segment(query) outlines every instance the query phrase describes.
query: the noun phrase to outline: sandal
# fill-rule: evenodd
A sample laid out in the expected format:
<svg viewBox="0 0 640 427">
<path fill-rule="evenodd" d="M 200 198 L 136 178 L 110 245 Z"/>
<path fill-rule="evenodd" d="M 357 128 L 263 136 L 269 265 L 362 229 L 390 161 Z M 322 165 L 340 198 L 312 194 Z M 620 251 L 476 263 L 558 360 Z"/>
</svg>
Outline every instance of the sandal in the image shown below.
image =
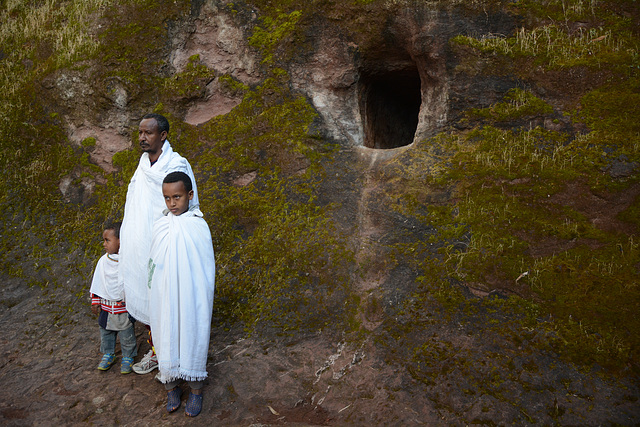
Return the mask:
<svg viewBox="0 0 640 427">
<path fill-rule="evenodd" d="M 168 400 L 166 406 L 167 412 L 171 413 L 177 410 L 180 406 L 181 402 L 180 398 L 182 393 L 182 389 L 180 387 L 176 387 L 169 391 L 168 392 Z"/>
<path fill-rule="evenodd" d="M 203 398 L 202 394 L 195 394 L 190 392 L 185 409 L 185 415 L 192 417 L 196 416 L 201 412 L 202 406 Z"/>
</svg>

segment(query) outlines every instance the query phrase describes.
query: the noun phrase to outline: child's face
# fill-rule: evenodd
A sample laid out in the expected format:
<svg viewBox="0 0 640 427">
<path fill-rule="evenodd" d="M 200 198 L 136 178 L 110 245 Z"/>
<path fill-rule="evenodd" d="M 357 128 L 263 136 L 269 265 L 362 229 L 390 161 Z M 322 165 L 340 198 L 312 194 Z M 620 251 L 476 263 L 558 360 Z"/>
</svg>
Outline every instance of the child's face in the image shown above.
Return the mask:
<svg viewBox="0 0 640 427">
<path fill-rule="evenodd" d="M 117 254 L 119 251 L 120 239 L 115 236 L 115 232 L 111 229 L 103 230 L 103 244 L 105 251 L 109 254 Z"/>
<path fill-rule="evenodd" d="M 163 194 L 167 208 L 175 215 L 178 216 L 187 211 L 189 207 L 189 202 L 193 197 L 193 190 L 188 192 L 187 193 L 184 183 L 181 181 L 173 183 L 163 183 L 162 188 Z"/>
</svg>

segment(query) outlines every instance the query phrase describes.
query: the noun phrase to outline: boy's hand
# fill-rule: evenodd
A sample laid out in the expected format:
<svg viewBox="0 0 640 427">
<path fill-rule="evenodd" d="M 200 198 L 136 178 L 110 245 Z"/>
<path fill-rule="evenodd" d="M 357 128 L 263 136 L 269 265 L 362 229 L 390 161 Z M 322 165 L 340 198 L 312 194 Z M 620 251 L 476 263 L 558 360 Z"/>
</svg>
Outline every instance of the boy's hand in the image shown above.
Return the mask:
<svg viewBox="0 0 640 427">
<path fill-rule="evenodd" d="M 101 309 L 100 305 L 96 304 L 91 306 L 92 313 L 95 315 L 98 315 L 100 313 Z"/>
</svg>

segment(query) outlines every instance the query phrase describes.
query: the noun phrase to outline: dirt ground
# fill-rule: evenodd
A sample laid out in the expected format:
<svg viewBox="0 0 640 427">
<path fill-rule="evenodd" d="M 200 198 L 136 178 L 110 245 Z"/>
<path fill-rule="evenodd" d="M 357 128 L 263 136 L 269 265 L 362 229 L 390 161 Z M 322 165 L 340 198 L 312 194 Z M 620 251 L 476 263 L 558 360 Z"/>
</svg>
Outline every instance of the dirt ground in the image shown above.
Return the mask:
<svg viewBox="0 0 640 427">
<path fill-rule="evenodd" d="M 203 410 L 200 416 L 192 420 L 184 416 L 185 392 L 182 408 L 172 414 L 165 413 L 166 393 L 154 375 L 120 374 L 118 364 L 105 373 L 96 369 L 100 356 L 98 327 L 84 296 L 79 298 L 63 287 L 45 292 L 37 288 L 28 288 L 13 278 L 2 286 L 2 325 L 0 382 L 0 424 L 8 426 L 89 425 L 187 425 L 261 426 L 272 425 L 310 426 L 377 425 L 540 425 L 639 425 L 640 412 L 638 383 L 632 380 L 608 380 L 595 372 L 586 373 L 564 364 L 546 353 L 519 357 L 517 348 L 487 331 L 469 324 L 434 323 L 427 331 L 425 355 L 436 355 L 448 348 L 451 353 L 435 366 L 439 373 L 432 384 L 416 380 L 410 371 L 422 368 L 414 364 L 409 370 L 389 356 L 397 350 L 381 347 L 377 341 L 385 334 L 350 342 L 324 333 L 301 336 L 282 341 L 245 336 L 242 331 L 218 326 L 212 332 Z M 505 365 L 510 358 L 511 373 L 498 385 L 477 385 L 474 380 L 493 377 L 483 370 Z M 145 328 L 136 325 L 140 359 L 148 349 Z M 473 366 L 460 364 L 462 354 Z M 72 307 L 61 314 L 57 307 Z"/>
</svg>

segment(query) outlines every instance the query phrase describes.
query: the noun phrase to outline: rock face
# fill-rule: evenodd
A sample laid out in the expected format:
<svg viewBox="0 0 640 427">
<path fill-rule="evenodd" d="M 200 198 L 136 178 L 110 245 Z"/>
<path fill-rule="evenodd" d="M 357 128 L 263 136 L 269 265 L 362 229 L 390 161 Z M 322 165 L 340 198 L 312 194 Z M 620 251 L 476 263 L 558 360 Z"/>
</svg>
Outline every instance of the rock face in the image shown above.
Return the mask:
<svg viewBox="0 0 640 427">
<path fill-rule="evenodd" d="M 198 16 L 189 26 L 182 27 L 182 31 L 173 40 L 173 49 L 171 53 L 170 62 L 176 71 L 184 70 L 192 56 L 198 55 L 204 65 L 216 71 L 216 75 L 229 75 L 245 84 L 256 84 L 261 78 L 258 66 L 259 60 L 249 47 L 247 41 L 249 25 L 257 19 L 256 13 L 247 11 L 240 21 L 221 10 L 222 5 L 215 2 L 206 2 L 202 7 Z M 217 79 L 210 82 L 207 86 L 205 95 L 189 104 L 184 118 L 187 123 L 194 125 L 201 124 L 216 116 L 225 114 L 240 103 L 241 99 L 230 96 L 223 91 Z"/>
<path fill-rule="evenodd" d="M 494 102 L 516 83 L 507 77 L 494 89 L 482 82 L 477 82 L 485 92 L 478 97 L 466 76 L 454 71 L 458 59 L 448 45 L 448 40 L 456 34 L 510 33 L 514 25 L 512 19 L 500 13 L 495 13 L 483 20 L 473 14 L 464 16 L 461 10 L 440 10 L 424 7 L 400 9 L 390 16 L 379 30 L 383 37 L 358 41 L 358 36 L 351 38 L 340 25 L 333 25 L 321 20 L 311 32 L 316 50 L 292 63 L 293 86 L 308 97 L 322 117 L 322 126 L 327 136 L 346 146 L 386 149 L 405 146 L 424 139 L 451 125 L 457 118 L 455 113 L 461 109 L 460 102 L 465 102 L 464 107 L 484 107 Z"/>
<path fill-rule="evenodd" d="M 443 40 L 448 40 L 442 29 L 446 24 L 436 11 L 423 17 L 404 12 L 399 16 L 394 16 L 384 29 L 387 39 L 375 46 L 359 46 L 336 26 L 319 24 L 315 31 L 315 44 L 319 48 L 302 61 L 292 64 L 293 86 L 307 95 L 321 115 L 324 129 L 328 136 L 348 146 L 362 146 L 379 149 L 393 148 L 410 144 L 434 133 L 444 125 L 447 119 L 449 82 L 445 72 L 447 58 Z"/>
<path fill-rule="evenodd" d="M 472 79 L 466 74 L 454 71 L 458 60 L 447 41 L 456 34 L 508 34 L 514 26 L 513 18 L 498 12 L 480 19 L 476 14 L 461 11 L 423 7 L 418 9 L 400 8 L 394 10 L 373 35 L 354 34 L 339 23 L 320 18 L 305 34 L 313 49 L 295 55 L 286 66 L 291 76 L 291 86 L 308 98 L 320 116 L 318 125 L 323 135 L 346 147 L 362 147 L 385 149 L 406 146 L 429 137 L 455 123 L 460 111 L 473 107 L 484 107 L 496 101 L 519 82 L 508 76 L 487 81 Z M 198 13 L 173 28 L 167 56 L 173 75 L 185 71 L 191 58 L 197 56 L 202 64 L 215 71 L 216 76 L 207 83 L 203 93 L 173 106 L 175 113 L 190 125 L 199 125 L 228 112 L 240 103 L 241 99 L 221 86 L 219 76 L 228 75 L 246 85 L 256 85 L 264 76 L 258 53 L 250 47 L 247 40 L 258 21 L 257 11 L 247 6 L 235 13 L 229 12 L 227 2 L 207 1 L 194 10 Z M 131 145 L 127 135 L 137 121 L 130 113 L 140 108 L 131 101 L 140 97 L 116 77 L 109 79 L 109 87 L 99 91 L 91 85 L 93 70 L 83 72 L 62 72 L 43 84 L 65 112 L 70 139 L 78 144 L 88 137 L 95 137 L 100 142 L 91 153 L 91 159 L 105 170 L 112 171 L 111 156 Z M 100 114 L 81 114 L 80 111 L 92 111 Z"/>
<path fill-rule="evenodd" d="M 403 311 L 418 275 L 407 262 L 394 260 L 387 244 L 428 239 L 434 230 L 391 211 L 390 188 L 399 177 L 396 166 L 408 160 L 416 144 L 441 131 L 466 126 L 460 121 L 463 110 L 490 105 L 523 82 L 512 76 L 476 76 L 459 66 L 460 58 L 448 41 L 456 34 L 508 34 L 516 24 L 502 12 L 470 13 L 460 9 L 434 8 L 425 4 L 363 18 L 362 27 L 379 25 L 371 33 L 359 32 L 341 22 L 322 17 L 305 32 L 307 49 L 296 54 L 286 65 L 294 91 L 305 96 L 318 114 L 314 131 L 340 146 L 340 155 L 327 166 L 320 202 L 337 204 L 335 219 L 350 236 L 356 262 L 368 268 L 353 274 L 353 298 L 361 302 L 356 316 L 363 329 L 357 337 L 346 337 L 340 330 L 282 336 L 265 333 L 248 336 L 236 325 L 226 325 L 223 318 L 212 332 L 203 413 L 194 420 L 164 412 L 166 394 L 153 375 L 119 374 L 117 365 L 106 373 L 95 370 L 100 357 L 98 328 L 87 305 L 77 304 L 76 294 L 91 273 L 91 266 L 76 266 L 73 256 L 57 265 L 53 274 L 63 275 L 75 267 L 79 273 L 67 282 L 45 292 L 24 286 L 16 279 L 6 280 L 0 292 L 2 303 L 0 422 L 8 426 L 61 424 L 132 425 L 398 425 L 591 425 L 640 423 L 638 382 L 599 375 L 597 366 L 590 373 L 559 360 L 554 353 L 536 349 L 543 332 L 536 330 L 512 340 L 497 332 L 484 317 L 489 310 L 470 318 L 425 304 L 416 320 Z M 266 77 L 258 53 L 247 43 L 260 12 L 239 1 L 238 10 L 229 10 L 230 1 L 195 1 L 191 16 L 172 27 L 166 49 L 169 76 L 184 72 L 194 55 L 216 74 L 196 96 L 182 98 L 168 106 L 176 119 L 198 127 L 234 109 L 243 99 L 225 88 L 219 77 L 227 75 L 246 85 L 256 85 Z M 96 138 L 96 146 L 88 150 L 91 161 L 111 173 L 113 155 L 129 146 L 141 112 L 161 101 L 160 95 L 140 94 L 118 78 L 110 78 L 108 88 L 92 87 L 90 66 L 86 71 L 58 72 L 42 85 L 64 113 L 69 139 L 78 147 L 88 138 Z M 61 194 L 74 203 L 86 203 L 95 183 L 66 176 L 60 183 Z M 638 166 L 621 158 L 611 166 L 610 173 L 626 177 Z M 258 178 L 251 170 L 232 181 L 237 188 L 250 185 Z M 447 189 L 428 194 L 425 203 L 441 203 L 451 198 Z M 144 329 L 138 324 L 139 357 L 148 351 Z"/>
</svg>

